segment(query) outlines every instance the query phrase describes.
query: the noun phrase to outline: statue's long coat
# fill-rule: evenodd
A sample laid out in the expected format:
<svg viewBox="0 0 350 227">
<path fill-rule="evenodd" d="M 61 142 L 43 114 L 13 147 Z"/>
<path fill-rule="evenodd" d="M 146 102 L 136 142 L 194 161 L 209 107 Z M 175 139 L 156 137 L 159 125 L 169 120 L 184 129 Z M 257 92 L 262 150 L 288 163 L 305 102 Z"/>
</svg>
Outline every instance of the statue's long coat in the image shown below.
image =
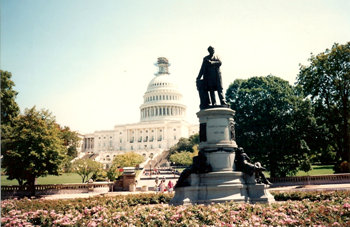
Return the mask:
<svg viewBox="0 0 350 227">
<path fill-rule="evenodd" d="M 199 73 L 199 79 L 203 74 L 203 79 L 204 85 L 206 90 L 210 91 L 210 90 L 214 91 L 218 91 L 223 90 L 222 83 L 222 81 L 220 69 L 221 64 L 222 64 L 220 60 L 217 56 L 211 56 L 209 55 L 203 58 L 203 62 Z M 214 63 L 209 63 L 209 60 L 213 62 Z"/>
</svg>

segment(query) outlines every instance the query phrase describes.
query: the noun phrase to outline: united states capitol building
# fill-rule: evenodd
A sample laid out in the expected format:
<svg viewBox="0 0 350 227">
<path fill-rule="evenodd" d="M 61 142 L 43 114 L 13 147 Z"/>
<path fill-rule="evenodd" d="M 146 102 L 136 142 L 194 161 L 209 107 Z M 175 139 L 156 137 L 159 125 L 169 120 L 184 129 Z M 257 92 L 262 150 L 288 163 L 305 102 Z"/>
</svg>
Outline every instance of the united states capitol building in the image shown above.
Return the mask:
<svg viewBox="0 0 350 227">
<path fill-rule="evenodd" d="M 167 59 L 163 57 L 158 57 L 156 65 L 160 69 L 149 83 L 146 91 L 143 97 L 143 103 L 140 107 L 140 122 L 120 125 L 115 125 L 113 130 L 108 130 L 96 131 L 93 133 L 84 135 L 82 151 L 83 154 L 95 154 L 95 160 L 109 166 L 115 155 L 132 151 L 142 155 L 147 158 L 168 149 L 172 146 L 176 144 L 181 137 L 188 137 L 193 134 L 198 133 L 199 129 L 198 124 L 190 124 L 185 120 L 186 114 L 186 107 L 183 103 L 183 98 L 176 83 L 176 77 L 169 74 L 169 63 Z"/>
</svg>

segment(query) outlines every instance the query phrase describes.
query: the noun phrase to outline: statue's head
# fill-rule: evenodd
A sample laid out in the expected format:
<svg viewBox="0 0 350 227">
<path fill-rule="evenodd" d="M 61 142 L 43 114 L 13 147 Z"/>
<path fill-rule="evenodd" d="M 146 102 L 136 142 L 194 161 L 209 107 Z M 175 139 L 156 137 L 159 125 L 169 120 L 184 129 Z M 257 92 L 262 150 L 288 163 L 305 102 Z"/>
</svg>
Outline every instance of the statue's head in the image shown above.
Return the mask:
<svg viewBox="0 0 350 227">
<path fill-rule="evenodd" d="M 215 51 L 214 47 L 210 46 L 209 45 L 208 49 L 207 49 L 211 56 L 212 55 L 213 55 Z"/>
<path fill-rule="evenodd" d="M 241 147 L 239 147 L 235 150 L 239 153 L 237 154 L 243 154 L 244 153 L 244 149 Z"/>
</svg>

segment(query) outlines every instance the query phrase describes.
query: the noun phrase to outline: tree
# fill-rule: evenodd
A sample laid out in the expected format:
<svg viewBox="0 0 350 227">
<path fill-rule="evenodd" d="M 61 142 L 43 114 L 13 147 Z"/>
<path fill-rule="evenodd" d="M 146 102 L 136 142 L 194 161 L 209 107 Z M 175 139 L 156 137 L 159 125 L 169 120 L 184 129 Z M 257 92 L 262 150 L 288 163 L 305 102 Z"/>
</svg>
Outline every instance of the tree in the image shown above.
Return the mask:
<svg viewBox="0 0 350 227">
<path fill-rule="evenodd" d="M 226 98 L 232 109 L 236 111 L 235 119 L 236 123 L 236 136 L 237 144 L 245 149 L 246 153 L 255 161 L 261 162 L 270 172 L 271 177 L 280 177 L 295 174 L 303 163 L 303 169 L 308 162 L 311 155 L 310 145 L 312 140 L 311 136 L 314 131 L 314 121 L 311 103 L 303 97 L 300 92 L 286 81 L 274 76 L 270 75 L 266 77 L 253 77 L 247 80 L 236 79 L 230 86 L 226 92 Z"/>
<path fill-rule="evenodd" d="M 77 149 L 79 145 L 79 143 L 81 139 L 76 131 L 71 131 L 69 127 L 67 126 L 62 127 L 59 125 L 56 126 L 59 127 L 60 131 L 60 136 L 62 141 L 65 148 L 65 151 L 66 157 L 63 163 L 63 171 L 66 172 L 71 171 L 72 161 L 73 159 L 77 157 L 78 154 Z"/>
<path fill-rule="evenodd" d="M 77 149 L 79 145 L 80 139 L 78 133 L 74 131 L 71 131 L 69 127 L 68 126 L 64 126 L 64 127 L 59 126 L 60 128 L 60 134 L 63 141 L 63 145 L 67 148 L 67 156 L 68 156 L 72 159 L 76 157 L 77 157 Z"/>
<path fill-rule="evenodd" d="M 317 124 L 324 133 L 323 141 L 327 142 L 323 144 L 323 150 L 330 151 L 334 150 L 337 154 L 338 170 L 341 162 L 345 162 L 350 163 L 350 42 L 343 45 L 334 44 L 330 50 L 326 48 L 325 52 L 321 53 L 316 56 L 312 54 L 309 60 L 310 66 L 300 66 L 300 71 L 296 82 L 302 87 L 305 94 L 310 96 L 317 113 Z"/>
<path fill-rule="evenodd" d="M 79 159 L 73 162 L 72 168 L 73 172 L 74 172 L 81 176 L 82 180 L 82 183 L 84 183 L 91 178 L 92 175 L 97 173 L 101 168 L 102 170 L 102 164 L 98 162 L 87 158 L 88 159 Z"/>
<path fill-rule="evenodd" d="M 119 168 L 122 167 L 134 167 L 140 164 L 144 161 L 144 157 L 143 156 L 133 152 L 128 152 L 124 154 L 117 155 L 114 157 L 112 166 L 115 166 Z"/>
<path fill-rule="evenodd" d="M 3 160 L 2 164 L 5 169 L 9 179 L 16 179 L 20 186 L 28 185 L 31 195 L 35 196 L 35 179 L 49 174 L 58 175 L 60 170 L 61 165 L 64 158 L 64 148 L 61 141 L 58 128 L 54 118 L 48 111 L 44 110 L 38 111 L 34 107 L 30 109 L 26 109 L 24 114 L 13 119 L 13 125 L 4 137 L 3 144 Z"/>
<path fill-rule="evenodd" d="M 170 162 L 175 163 L 177 165 L 186 166 L 190 166 L 192 163 L 192 159 L 193 157 L 191 152 L 184 151 L 184 152 L 177 153 L 170 155 L 170 159 L 169 157 Z"/>
<path fill-rule="evenodd" d="M 19 108 L 16 102 L 15 103 L 15 99 L 18 93 L 13 88 L 15 85 L 13 81 L 11 79 L 12 76 L 10 72 L 0 70 L 1 78 L 1 90 L 0 94 L 1 106 L 1 140 L 4 141 L 5 139 L 4 135 L 5 136 L 13 125 L 13 122 L 15 118 L 19 115 Z M 4 152 L 3 142 L 1 147 Z"/>
<path fill-rule="evenodd" d="M 18 93 L 12 88 L 16 85 L 14 83 L 11 79 L 12 75 L 10 72 L 0 70 L 1 78 L 1 91 L 0 95 L 1 101 L 1 125 L 10 125 L 10 127 L 13 123 L 14 118 L 18 117 L 19 112 L 19 108 L 16 102 L 15 103 L 15 99 Z"/>
<path fill-rule="evenodd" d="M 198 147 L 198 145 L 194 145 L 193 148 L 194 152 L 182 151 L 175 153 L 171 155 L 170 155 L 169 159 L 171 163 L 175 163 L 175 165 L 189 166 L 192 165 L 193 161 L 193 157 L 197 156 L 199 152 Z"/>
<path fill-rule="evenodd" d="M 180 138 L 177 144 L 176 144 L 170 148 L 169 156 L 176 153 L 186 151 L 190 152 L 194 152 L 193 146 L 198 145 L 199 143 L 199 133 L 192 135 L 188 138 Z"/>
<path fill-rule="evenodd" d="M 120 170 L 124 167 L 134 167 L 144 162 L 144 158 L 143 156 L 133 152 L 126 152 L 128 153 L 117 155 L 115 156 L 113 160 L 112 166 L 108 169 L 107 174 L 108 179 L 112 180 L 112 181 L 116 179 L 118 177 L 122 175 L 122 171 Z"/>
</svg>

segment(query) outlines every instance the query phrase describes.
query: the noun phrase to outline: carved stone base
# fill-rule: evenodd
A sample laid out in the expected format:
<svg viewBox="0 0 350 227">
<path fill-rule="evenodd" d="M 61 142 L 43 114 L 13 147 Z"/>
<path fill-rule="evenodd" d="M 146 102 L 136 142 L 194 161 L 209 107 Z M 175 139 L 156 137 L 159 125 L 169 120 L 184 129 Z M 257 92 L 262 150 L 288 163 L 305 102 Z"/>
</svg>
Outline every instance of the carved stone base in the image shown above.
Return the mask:
<svg viewBox="0 0 350 227">
<path fill-rule="evenodd" d="M 230 171 L 222 171 L 218 172 L 213 172 L 202 174 L 196 174 L 192 173 L 186 180 L 189 186 L 179 187 L 175 188 L 175 195 L 170 204 L 174 205 L 195 204 L 202 204 L 219 203 L 228 201 L 241 202 L 247 202 L 254 203 L 258 202 L 263 203 L 269 203 L 274 202 L 273 196 L 265 189 L 265 185 L 261 184 L 255 184 L 254 177 L 252 178 L 242 172 Z"/>
</svg>

